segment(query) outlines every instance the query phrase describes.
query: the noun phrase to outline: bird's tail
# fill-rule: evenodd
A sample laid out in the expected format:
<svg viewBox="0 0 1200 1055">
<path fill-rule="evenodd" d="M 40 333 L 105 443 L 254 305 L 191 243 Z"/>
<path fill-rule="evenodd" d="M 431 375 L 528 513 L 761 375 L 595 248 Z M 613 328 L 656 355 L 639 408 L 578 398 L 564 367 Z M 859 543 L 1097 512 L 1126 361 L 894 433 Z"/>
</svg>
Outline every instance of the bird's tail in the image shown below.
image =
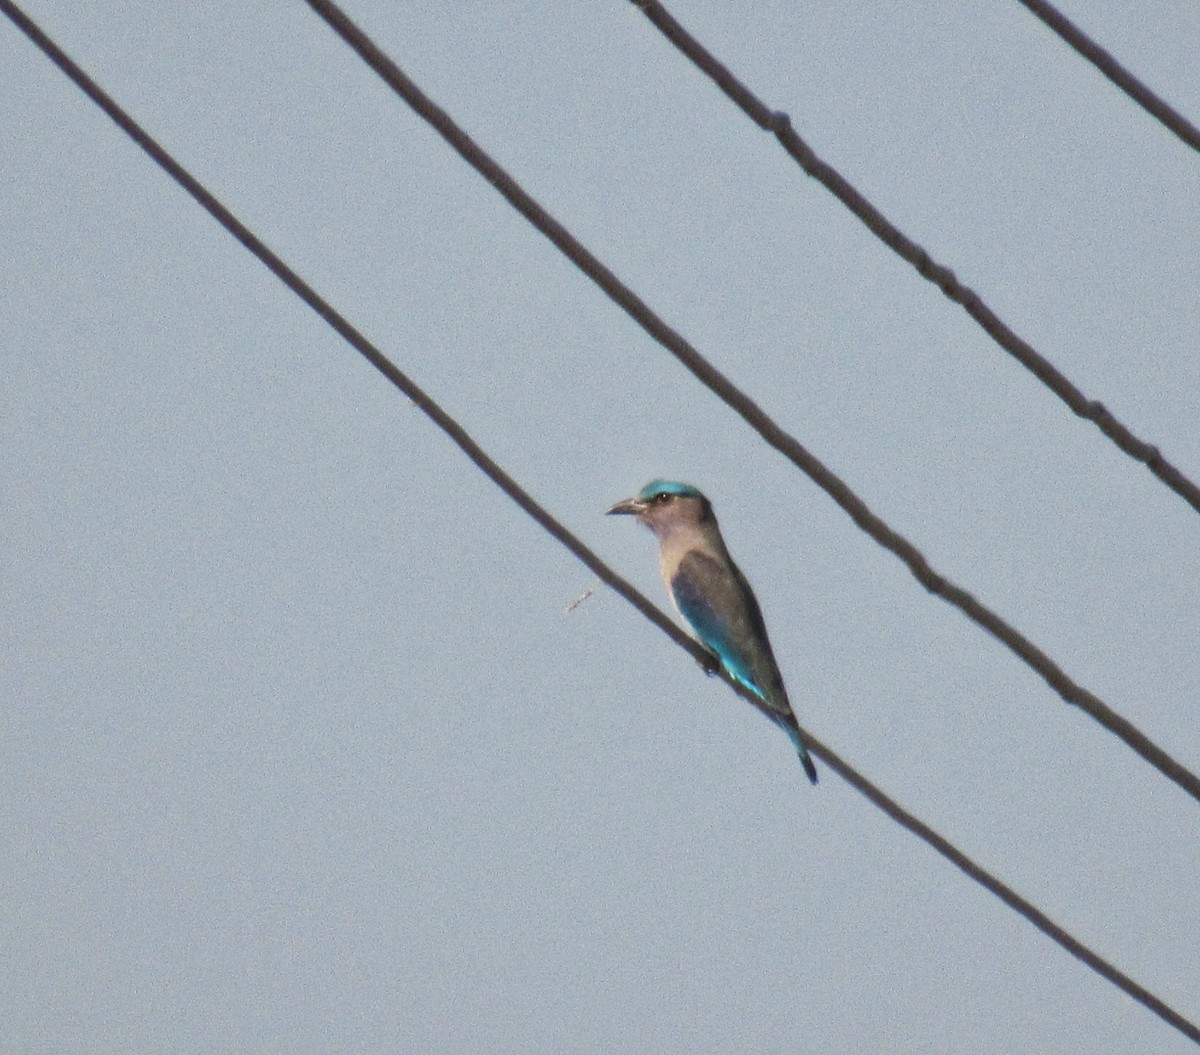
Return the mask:
<svg viewBox="0 0 1200 1055">
<path fill-rule="evenodd" d="M 798 755 L 808 778 L 811 783 L 815 785 L 818 781 L 817 771 L 814 763 L 802 739 L 797 738 L 796 743 Z"/>
<path fill-rule="evenodd" d="M 818 781 L 817 770 L 804 742 L 794 716 L 790 713 L 785 717 L 781 716 L 776 720 L 785 730 L 792 741 L 805 772 L 810 782 L 815 785 Z"/>
</svg>

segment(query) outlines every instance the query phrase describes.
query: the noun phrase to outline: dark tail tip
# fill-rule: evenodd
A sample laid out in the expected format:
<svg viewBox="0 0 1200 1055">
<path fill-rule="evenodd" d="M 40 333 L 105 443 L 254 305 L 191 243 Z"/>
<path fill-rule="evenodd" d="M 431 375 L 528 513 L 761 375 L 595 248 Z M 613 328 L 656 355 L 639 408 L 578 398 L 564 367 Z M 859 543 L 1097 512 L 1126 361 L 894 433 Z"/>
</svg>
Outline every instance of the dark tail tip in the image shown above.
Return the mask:
<svg viewBox="0 0 1200 1055">
<path fill-rule="evenodd" d="M 818 783 L 818 777 L 816 768 L 807 750 L 802 749 L 799 756 L 809 781 L 814 785 Z"/>
</svg>

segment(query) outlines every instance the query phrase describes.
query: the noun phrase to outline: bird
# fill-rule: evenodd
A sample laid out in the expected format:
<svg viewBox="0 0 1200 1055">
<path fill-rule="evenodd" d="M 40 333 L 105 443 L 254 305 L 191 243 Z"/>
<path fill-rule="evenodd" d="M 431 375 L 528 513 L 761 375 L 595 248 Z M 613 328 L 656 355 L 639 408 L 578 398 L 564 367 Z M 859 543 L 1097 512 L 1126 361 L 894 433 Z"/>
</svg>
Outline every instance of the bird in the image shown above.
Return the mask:
<svg viewBox="0 0 1200 1055">
<path fill-rule="evenodd" d="M 696 487 L 686 483 L 657 479 L 645 485 L 635 497 L 617 502 L 607 510 L 607 515 L 632 515 L 656 535 L 660 551 L 660 570 L 668 593 L 677 611 L 713 659 L 709 674 L 721 669 L 761 701 L 763 711 L 788 734 L 811 783 L 817 783 L 817 773 L 794 714 L 768 638 L 761 611 L 751 587 L 730 556 L 719 529 L 711 503 Z"/>
</svg>

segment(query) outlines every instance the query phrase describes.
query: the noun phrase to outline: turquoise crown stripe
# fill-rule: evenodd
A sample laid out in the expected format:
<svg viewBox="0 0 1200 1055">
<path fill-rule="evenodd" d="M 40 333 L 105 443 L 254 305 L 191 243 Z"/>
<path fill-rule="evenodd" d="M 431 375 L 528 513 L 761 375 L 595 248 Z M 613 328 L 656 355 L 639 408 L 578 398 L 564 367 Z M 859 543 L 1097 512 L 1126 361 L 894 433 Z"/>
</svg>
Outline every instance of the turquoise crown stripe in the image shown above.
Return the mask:
<svg viewBox="0 0 1200 1055">
<path fill-rule="evenodd" d="M 644 486 L 637 496 L 641 500 L 648 500 L 659 494 L 665 493 L 682 496 L 702 497 L 701 492 L 691 484 L 665 480 L 657 479 Z"/>
</svg>

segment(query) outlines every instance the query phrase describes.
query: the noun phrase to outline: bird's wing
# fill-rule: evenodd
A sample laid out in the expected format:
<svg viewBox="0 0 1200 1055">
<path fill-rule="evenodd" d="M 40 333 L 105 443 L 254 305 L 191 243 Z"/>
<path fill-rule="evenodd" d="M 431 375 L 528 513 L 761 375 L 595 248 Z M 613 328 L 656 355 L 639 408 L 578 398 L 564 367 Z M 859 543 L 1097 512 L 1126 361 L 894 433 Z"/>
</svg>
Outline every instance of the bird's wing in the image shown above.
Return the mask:
<svg viewBox="0 0 1200 1055">
<path fill-rule="evenodd" d="M 809 780 L 816 784 L 817 773 L 792 710 L 767 636 L 761 611 L 747 582 L 730 560 L 723 561 L 702 550 L 690 550 L 682 559 L 670 581 L 671 593 L 680 612 L 692 627 L 702 644 L 717 654 L 728 673 L 757 696 L 792 740 Z"/>
<path fill-rule="evenodd" d="M 790 708 L 780 675 L 772 654 L 760 609 L 747 583 L 736 567 L 700 550 L 691 550 L 681 560 L 670 583 L 675 603 L 702 643 L 718 655 L 729 674 L 775 710 L 790 715 Z"/>
</svg>

